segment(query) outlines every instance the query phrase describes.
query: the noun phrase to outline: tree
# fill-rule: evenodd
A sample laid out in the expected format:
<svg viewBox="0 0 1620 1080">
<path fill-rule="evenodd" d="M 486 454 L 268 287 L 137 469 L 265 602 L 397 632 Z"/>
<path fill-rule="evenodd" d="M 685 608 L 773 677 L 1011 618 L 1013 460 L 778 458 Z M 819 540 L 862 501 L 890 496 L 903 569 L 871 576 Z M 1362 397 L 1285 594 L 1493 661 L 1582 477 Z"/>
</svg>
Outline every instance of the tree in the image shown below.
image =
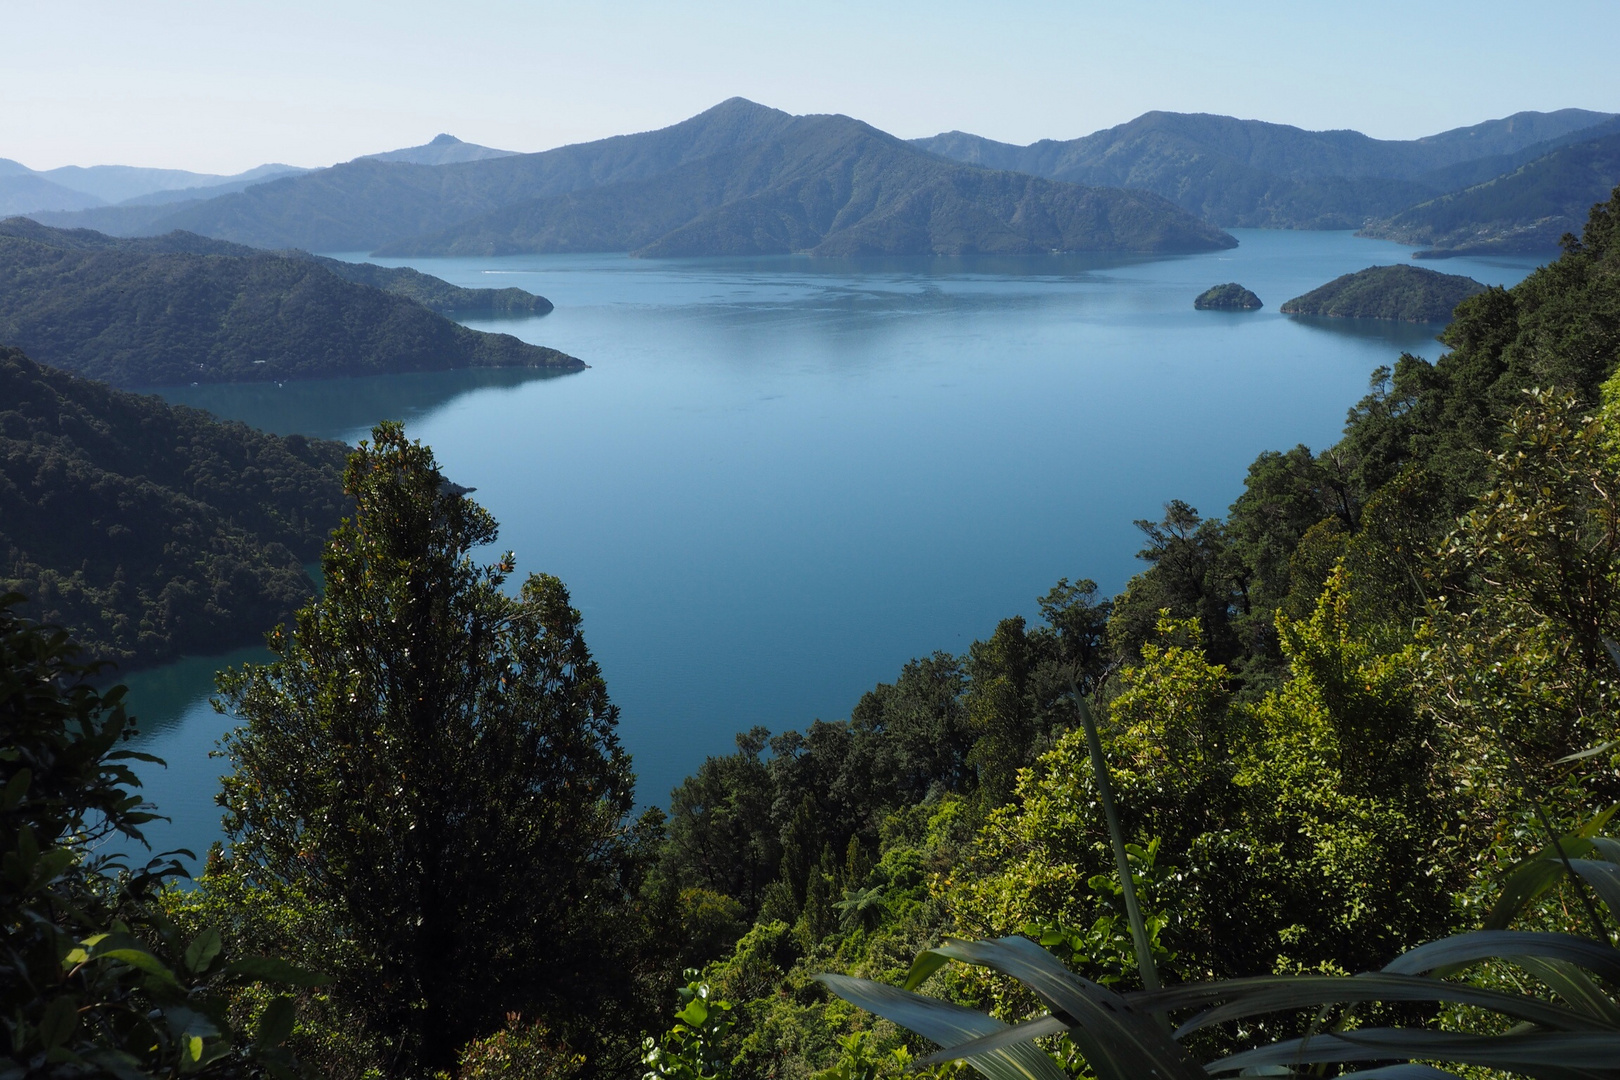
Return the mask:
<svg viewBox="0 0 1620 1080">
<path fill-rule="evenodd" d="M 532 574 L 514 599 L 500 588 L 515 565 L 510 551 L 490 566 L 477 566 L 468 553 L 496 539 L 495 519 L 442 476 L 429 449 L 408 441 L 398 423 L 383 423 L 351 458 L 344 480 L 357 512 L 334 532 L 323 557 L 325 593 L 299 611 L 293 629 L 270 634 L 273 662 L 221 674 L 222 706 L 244 722 L 224 743 L 233 768 L 220 797 L 238 869 L 251 879 L 293 887 L 349 935 L 360 958 L 337 971 L 335 994 L 353 1004 L 398 1050 L 395 1071 L 450 1067 L 460 1045 L 498 1029 L 506 1012 L 568 1017 L 570 1038 L 608 1031 L 601 1014 L 624 996 L 629 965 L 603 953 L 625 936 L 603 933 L 632 888 L 637 856 L 623 825 L 632 803 L 633 776 L 615 735 L 617 715 L 560 580 Z"/>
<path fill-rule="evenodd" d="M 155 901 L 165 880 L 185 876 L 178 862 L 162 856 L 133 871 L 121 856 L 95 850 L 116 837 L 131 845 L 144 843 L 140 826 L 156 816 L 139 795 L 129 760 L 161 761 L 119 746 L 134 733 L 134 718 L 125 711 L 123 686 L 100 692 L 90 683 L 101 667 L 78 662 L 79 648 L 64 631 L 31 623 L 14 613 L 26 598 L 16 593 L 0 595 L 0 1075 L 8 1077 L 238 1077 L 270 1075 L 290 1080 L 295 1064 L 283 1045 L 293 1026 L 294 1000 L 272 995 L 258 980 L 319 981 L 276 960 L 232 955 L 214 927 L 186 937 Z M 247 992 L 263 1004 L 244 1018 L 257 1037 L 247 1037 L 232 1024 L 231 1001 Z"/>
</svg>

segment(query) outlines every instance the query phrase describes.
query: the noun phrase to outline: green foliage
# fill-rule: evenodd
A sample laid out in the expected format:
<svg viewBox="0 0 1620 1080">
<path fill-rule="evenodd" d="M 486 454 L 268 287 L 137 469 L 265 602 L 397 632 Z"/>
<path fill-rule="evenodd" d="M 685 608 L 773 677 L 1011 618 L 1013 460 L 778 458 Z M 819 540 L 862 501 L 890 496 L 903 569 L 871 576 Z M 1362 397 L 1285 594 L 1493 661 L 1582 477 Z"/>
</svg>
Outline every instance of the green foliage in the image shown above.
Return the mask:
<svg viewBox="0 0 1620 1080">
<path fill-rule="evenodd" d="M 67 634 L 23 621 L 15 612 L 21 596 L 0 596 L 0 830 L 0 1074 L 9 1077 L 142 1077 L 293 1075 L 295 1064 L 285 1045 L 291 1033 L 295 999 L 263 983 L 307 985 L 319 979 L 282 962 L 227 949 L 217 928 L 185 932 L 155 901 L 164 880 L 183 875 L 178 864 L 160 858 L 132 872 L 119 857 L 103 852 L 108 841 L 143 844 L 140 826 L 154 817 L 139 796 L 129 761 L 157 759 L 117 747 L 134 732 L 119 686 L 101 694 L 88 683 L 98 668 L 79 663 Z M 259 990 L 262 1006 L 234 1025 L 228 1003 L 245 990 Z"/>
<path fill-rule="evenodd" d="M 29 595 L 29 611 L 40 619 L 73 627 L 79 641 L 95 657 L 142 664 L 249 643 L 314 592 L 302 564 L 317 557 L 323 539 L 347 507 L 339 479 L 348 448 L 339 443 L 270 435 L 215 420 L 203 412 L 129 394 L 35 364 L 17 350 L 0 348 L 0 587 Z"/>
<path fill-rule="evenodd" d="M 676 1023 L 659 1039 L 649 1037 L 644 1040 L 642 1061 L 648 1068 L 643 1080 L 727 1080 L 733 1073 L 725 1047 L 733 1022 L 731 1003 L 712 995 L 710 984 L 694 978 L 677 991 L 680 1006 L 675 1014 Z"/>
<path fill-rule="evenodd" d="M 1398 264 L 1371 267 L 1359 272 L 1343 275 L 1318 288 L 1284 303 L 1280 310 L 1286 314 L 1347 318 L 1364 318 L 1433 323 L 1448 322 L 1459 302 L 1486 289 L 1484 285 L 1469 277 L 1443 274 L 1424 268 Z"/>
<path fill-rule="evenodd" d="M 326 261 L 264 252 L 225 255 L 150 250 L 150 244 L 102 237 L 103 245 L 91 247 L 73 234 L 36 226 L 26 238 L 0 230 L 0 338 L 55 366 L 124 386 L 327 377 L 468 367 L 522 367 L 578 370 L 585 365 L 576 359 L 505 335 L 471 331 L 404 295 L 348 280 L 356 271 L 335 272 Z M 424 292 L 419 283 L 405 282 L 412 291 Z"/>
<path fill-rule="evenodd" d="M 1259 297 L 1250 290 L 1235 282 L 1213 286 L 1193 300 L 1195 309 L 1204 310 L 1256 310 L 1264 306 Z"/>
<path fill-rule="evenodd" d="M 553 1035 L 544 1023 L 523 1021 L 519 1014 L 508 1015 L 506 1026 L 493 1035 L 472 1041 L 461 1050 L 454 1080 L 570 1080 L 587 1074 L 585 1057 L 571 1051 Z"/>
<path fill-rule="evenodd" d="M 222 706 L 244 722 L 224 743 L 232 766 L 221 796 L 235 864 L 248 881 L 300 895 L 341 929 L 354 954 L 335 970 L 334 998 L 393 1046 L 398 1070 L 450 1066 L 456 1049 L 515 1010 L 568 1019 L 558 1033 L 595 1059 L 613 1035 L 612 1013 L 627 1003 L 639 943 L 634 934 L 605 937 L 600 928 L 622 917 L 639 863 L 624 821 L 632 800 L 632 775 L 615 733 L 617 715 L 560 581 L 532 574 L 514 599 L 499 588 L 514 567 L 510 552 L 491 566 L 475 565 L 468 552 L 496 538 L 494 518 L 446 482 L 427 449 L 407 441 L 399 424 L 382 424 L 350 459 L 344 488 L 356 501 L 357 513 L 334 533 L 323 558 L 324 594 L 301 609 L 292 630 L 271 635 L 272 663 L 221 673 Z"/>
</svg>

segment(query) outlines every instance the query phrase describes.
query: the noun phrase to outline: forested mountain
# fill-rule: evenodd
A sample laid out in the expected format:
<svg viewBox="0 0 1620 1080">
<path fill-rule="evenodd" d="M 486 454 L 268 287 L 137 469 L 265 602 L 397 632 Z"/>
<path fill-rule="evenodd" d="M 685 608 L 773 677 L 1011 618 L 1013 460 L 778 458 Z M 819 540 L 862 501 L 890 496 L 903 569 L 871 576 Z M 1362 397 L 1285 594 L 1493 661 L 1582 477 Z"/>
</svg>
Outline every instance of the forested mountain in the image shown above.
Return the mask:
<svg viewBox="0 0 1620 1080">
<path fill-rule="evenodd" d="M 500 157 L 514 156 L 515 152 L 491 148 L 465 142 L 447 133 L 441 133 L 428 143 L 412 147 L 360 156 L 353 160 L 412 163 L 423 165 L 441 165 L 483 160 Z"/>
<path fill-rule="evenodd" d="M 328 251 L 377 250 L 422 252 L 634 250 L 649 255 L 815 250 L 821 254 L 1206 250 L 1230 245 L 1232 240 L 1171 206 L 1139 193 L 1101 192 L 948 165 L 858 121 L 836 116 L 795 116 L 734 98 L 671 128 L 535 153 L 437 167 L 362 160 L 184 207 L 165 217 L 131 211 L 122 227 L 105 211 L 91 219 L 113 232 L 163 232 L 177 228 L 258 246 Z M 48 220 L 63 225 L 74 219 L 60 214 Z"/>
<path fill-rule="evenodd" d="M 20 346 L 41 361 L 121 385 L 323 377 L 478 366 L 531 367 L 578 371 L 582 361 L 507 335 L 476 332 L 453 322 L 423 304 L 496 310 L 549 310 L 549 302 L 517 290 L 463 290 L 414 271 L 350 265 L 297 253 L 263 252 L 183 232 L 155 238 L 115 239 L 84 230 L 58 231 L 26 220 L 0 223 L 0 340 Z"/>
<path fill-rule="evenodd" d="M 784 253 L 798 251 L 839 256 L 998 253 L 1024 254 L 1057 251 L 1196 251 L 1231 246 L 1234 241 L 1158 198 L 1140 193 L 1088 188 L 942 162 L 860 122 L 839 116 L 794 117 L 775 134 L 754 144 L 689 162 L 651 179 L 615 184 L 516 204 L 439 233 L 383 246 L 382 254 L 502 254 L 515 252 L 628 250 L 646 256 Z"/>
<path fill-rule="evenodd" d="M 1535 145 L 1544 151 L 1585 129 L 1614 120 L 1611 115 L 1567 108 L 1553 113 L 1524 113 L 1411 141 L 1376 140 L 1354 131 L 1311 132 L 1289 126 L 1203 114 L 1151 112 L 1125 124 L 1071 141 L 1044 140 L 1022 148 L 955 131 L 913 143 L 950 159 L 1081 183 L 1138 188 L 1155 192 L 1223 227 L 1352 228 L 1448 190 L 1445 169 L 1488 158 L 1513 168 L 1512 155 Z"/>
<path fill-rule="evenodd" d="M 268 435 L 239 424 L 223 424 L 203 412 L 120 391 L 32 362 L 19 349 L 0 347 L 0 591 L 24 592 L 31 616 L 67 626 L 99 657 L 140 664 L 252 643 L 314 592 L 302 564 L 311 562 L 347 507 L 339 479 L 350 448 L 340 443 Z"/>
<path fill-rule="evenodd" d="M 1417 258 L 1496 252 L 1540 252 L 1556 249 L 1563 234 L 1578 233 L 1591 205 L 1602 202 L 1620 178 L 1620 132 L 1600 138 L 1567 144 L 1490 181 L 1424 202 L 1365 227 L 1364 234 L 1421 246 Z"/>
<path fill-rule="evenodd" d="M 1339 318 L 1371 318 L 1412 322 L 1445 323 L 1463 300 L 1485 290 L 1486 286 L 1467 276 L 1445 274 L 1419 267 L 1401 264 L 1371 267 L 1359 272 L 1344 275 L 1318 288 L 1284 303 L 1280 310 L 1284 313 Z"/>
</svg>

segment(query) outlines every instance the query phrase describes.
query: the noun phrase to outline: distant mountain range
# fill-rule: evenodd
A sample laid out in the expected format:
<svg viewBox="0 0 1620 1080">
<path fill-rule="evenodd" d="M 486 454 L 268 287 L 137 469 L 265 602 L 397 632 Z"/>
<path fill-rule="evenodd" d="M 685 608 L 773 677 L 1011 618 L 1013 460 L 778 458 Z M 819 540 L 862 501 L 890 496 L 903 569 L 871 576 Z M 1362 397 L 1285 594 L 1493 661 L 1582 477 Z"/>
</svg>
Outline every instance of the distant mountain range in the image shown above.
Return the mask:
<svg viewBox="0 0 1620 1080">
<path fill-rule="evenodd" d="M 1157 193 L 1221 227 L 1357 228 L 1449 191 L 1496 176 L 1590 133 L 1620 125 L 1620 116 L 1568 108 L 1552 113 L 1527 112 L 1410 141 L 1376 140 L 1355 131 L 1312 132 L 1290 126 L 1204 114 L 1150 112 L 1127 123 L 1071 141 L 1044 140 L 1021 148 L 956 131 L 912 142 L 916 146 L 949 159 L 1080 183 L 1139 188 Z"/>
<path fill-rule="evenodd" d="M 433 310 L 548 311 L 550 302 L 519 290 L 466 290 L 415 271 L 345 263 L 296 252 L 267 252 L 182 232 L 154 238 L 114 238 L 86 230 L 59 231 L 23 218 L 0 221 L 0 341 L 19 346 L 38 361 L 123 386 L 324 377 L 472 367 L 525 367 L 569 371 L 585 367 L 577 358 L 505 335 L 471 330 Z"/>
<path fill-rule="evenodd" d="M 224 176 L 185 171 L 110 165 L 85 167 L 67 166 L 38 172 L 10 159 L 0 159 L 0 217 L 50 211 L 67 211 L 127 203 L 159 202 L 210 197 L 240 189 L 272 177 L 301 173 L 309 170 L 282 164 L 266 164 L 239 174 Z"/>
<path fill-rule="evenodd" d="M 1620 115 L 1577 109 L 1522 113 L 1413 140 L 1378 140 L 1354 131 L 1321 131 L 1214 115 L 1155 112 L 1083 138 L 1015 146 L 956 131 L 907 143 L 847 116 L 795 116 L 737 98 L 668 128 L 525 155 L 483 147 L 444 134 L 421 146 L 365 156 L 328 169 L 208 188 L 152 193 L 122 204 L 31 215 L 44 222 L 130 236 L 184 230 L 258 247 L 410 255 L 615 251 L 654 256 L 808 252 L 820 255 L 1012 254 L 1057 251 L 1176 252 L 1229 246 L 1226 227 L 1353 229 L 1425 246 L 1438 255 L 1458 250 L 1547 250 L 1620 180 L 1605 138 L 1620 136 Z"/>
<path fill-rule="evenodd" d="M 946 162 L 847 116 L 795 116 L 735 98 L 671 128 L 525 155 L 512 155 L 438 166 L 363 159 L 214 199 L 186 204 L 163 216 L 100 214 L 89 220 L 114 233 L 190 231 L 262 247 L 425 254 L 621 250 L 646 255 L 753 254 L 808 251 L 823 255 L 1017 253 L 1081 250 L 1155 252 L 1217 250 L 1236 241 L 1151 193 L 1095 189 Z M 81 220 L 57 214 L 53 223 Z"/>
</svg>

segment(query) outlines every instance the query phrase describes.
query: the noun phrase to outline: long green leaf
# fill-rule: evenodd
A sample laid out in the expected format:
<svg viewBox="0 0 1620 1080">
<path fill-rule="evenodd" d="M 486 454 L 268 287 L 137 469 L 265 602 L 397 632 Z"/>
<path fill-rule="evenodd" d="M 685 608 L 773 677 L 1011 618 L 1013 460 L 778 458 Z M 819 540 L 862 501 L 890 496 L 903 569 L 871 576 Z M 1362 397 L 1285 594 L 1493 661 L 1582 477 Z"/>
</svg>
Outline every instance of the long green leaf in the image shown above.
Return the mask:
<svg viewBox="0 0 1620 1080">
<path fill-rule="evenodd" d="M 1068 1023 L 1057 1017 L 1048 1014 L 934 1053 L 918 1060 L 915 1064 L 919 1068 L 963 1058 L 968 1058 L 1039 1038 L 1064 1034 L 1070 1029 Z"/>
<path fill-rule="evenodd" d="M 1417 1029 L 1371 1028 L 1283 1041 L 1220 1059 L 1208 1066 L 1211 1073 L 1229 1073 L 1259 1066 L 1358 1062 L 1406 1058 L 1486 1066 L 1550 1080 L 1562 1080 L 1574 1069 L 1611 1069 L 1620 1058 L 1620 1033 L 1538 1033 L 1507 1035 L 1478 1035 Z"/>
<path fill-rule="evenodd" d="M 1403 954 L 1382 969 L 1387 973 L 1414 974 L 1462 966 L 1484 960 L 1510 960 L 1520 956 L 1541 957 L 1568 961 L 1613 981 L 1620 982 L 1620 950 L 1588 939 L 1565 934 L 1521 931 L 1485 930 L 1456 935 L 1421 945 Z"/>
<path fill-rule="evenodd" d="M 991 968 L 1021 980 L 1058 1016 L 1071 1022 L 1069 1038 L 1102 1080 L 1132 1080 L 1150 1076 L 1204 1080 L 1203 1069 L 1147 1014 L 1137 1012 L 1118 994 L 1069 972 L 1050 953 L 1023 937 L 1008 937 L 986 942 L 950 941 L 935 951 L 959 960 Z"/>
<path fill-rule="evenodd" d="M 1599 987 L 1597 983 L 1576 965 L 1562 960 L 1546 960 L 1524 956 L 1512 957 L 1513 964 L 1539 980 L 1577 1011 L 1592 1017 L 1606 1026 L 1620 1029 L 1620 1007 Z"/>
<path fill-rule="evenodd" d="M 1361 1080 L 1459 1080 L 1457 1074 L 1428 1065 L 1415 1063 L 1403 1063 L 1366 1070 L 1360 1070 L 1344 1075 Z"/>
<path fill-rule="evenodd" d="M 1558 1030 L 1583 1030 L 1591 1028 L 1591 1015 L 1531 997 L 1420 976 L 1376 973 L 1352 977 L 1324 975 L 1279 975 L 1186 985 L 1151 994 L 1141 993 L 1126 996 L 1133 1008 L 1160 1013 L 1191 1007 L 1205 1007 L 1205 1011 L 1183 1023 L 1175 1033 L 1177 1038 L 1211 1025 L 1244 1017 L 1342 1003 L 1382 1001 L 1442 1001 L 1476 1006 Z"/>
<path fill-rule="evenodd" d="M 833 974 L 820 974 L 816 978 L 843 999 L 947 1047 L 1008 1029 L 1008 1025 L 975 1010 L 868 980 Z M 967 1062 L 990 1080 L 1066 1080 L 1064 1074 L 1047 1054 L 1028 1041 L 969 1057 Z"/>
<path fill-rule="evenodd" d="M 1590 885 L 1608 909 L 1611 918 L 1620 924 L 1620 867 L 1611 862 L 1577 858 L 1571 858 L 1570 867 Z"/>
</svg>

